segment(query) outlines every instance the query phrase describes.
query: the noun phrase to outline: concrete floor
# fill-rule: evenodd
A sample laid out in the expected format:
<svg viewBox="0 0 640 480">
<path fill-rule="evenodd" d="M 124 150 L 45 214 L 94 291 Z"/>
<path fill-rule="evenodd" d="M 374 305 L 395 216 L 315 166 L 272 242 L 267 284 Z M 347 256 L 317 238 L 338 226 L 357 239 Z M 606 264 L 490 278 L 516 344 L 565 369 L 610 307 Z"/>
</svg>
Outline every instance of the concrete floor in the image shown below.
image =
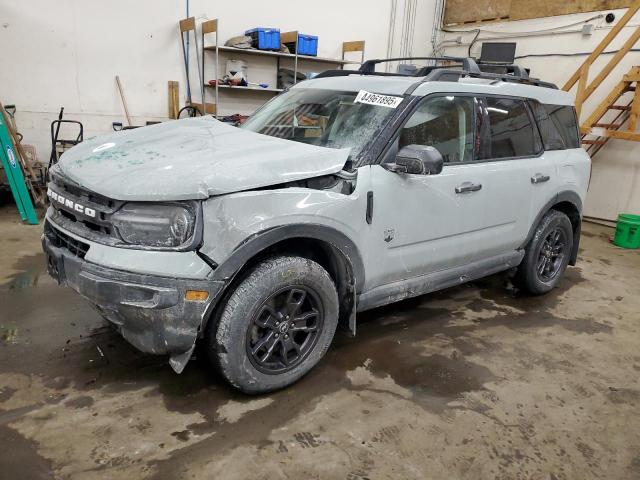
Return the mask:
<svg viewBox="0 0 640 480">
<path fill-rule="evenodd" d="M 315 370 L 295 386 L 267 397 L 246 397 L 231 390 L 197 360 L 190 363 L 182 375 L 175 375 L 162 358 L 140 355 L 106 325 L 84 300 L 68 289 L 59 288 L 46 274 L 39 245 L 40 228 L 20 225 L 14 208 L 0 208 L 0 477 L 6 479 L 72 478 L 77 479 L 247 479 L 344 479 L 349 480 L 415 478 L 444 479 L 640 479 L 640 254 L 610 245 L 611 229 L 585 224 L 579 266 L 568 270 L 559 288 L 544 297 L 526 298 L 509 288 L 505 274 L 373 311 L 360 317 L 359 335 L 353 339 L 339 333 L 332 349 Z"/>
</svg>

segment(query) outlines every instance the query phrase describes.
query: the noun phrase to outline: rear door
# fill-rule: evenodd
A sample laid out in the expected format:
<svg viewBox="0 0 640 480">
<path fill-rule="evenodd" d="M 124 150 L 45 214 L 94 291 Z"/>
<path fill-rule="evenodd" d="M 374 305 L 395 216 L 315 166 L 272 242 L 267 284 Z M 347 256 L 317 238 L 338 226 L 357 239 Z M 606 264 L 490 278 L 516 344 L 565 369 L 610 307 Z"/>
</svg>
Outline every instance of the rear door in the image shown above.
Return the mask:
<svg viewBox="0 0 640 480">
<path fill-rule="evenodd" d="M 559 192 L 569 189 L 576 189 L 581 190 L 588 178 L 584 179 L 587 170 L 584 166 L 584 152 L 581 147 L 575 111 L 572 106 L 564 105 L 544 104 L 531 99 L 529 103 L 536 119 L 544 147 L 545 152 L 538 161 L 531 164 L 528 173 L 530 177 L 532 193 L 531 198 L 531 217 L 533 223 L 537 216 Z"/>
<path fill-rule="evenodd" d="M 482 256 L 491 256 L 517 249 L 526 238 L 531 222 L 532 177 L 538 173 L 542 175 L 549 173 L 546 168 L 548 161 L 544 157 L 541 139 L 530 108 L 524 98 L 488 96 L 482 100 L 485 122 L 480 138 L 480 147 L 477 160 L 482 166 L 483 180 L 483 190 L 486 185 L 485 209 L 482 216 L 485 229 L 480 239 Z"/>
</svg>

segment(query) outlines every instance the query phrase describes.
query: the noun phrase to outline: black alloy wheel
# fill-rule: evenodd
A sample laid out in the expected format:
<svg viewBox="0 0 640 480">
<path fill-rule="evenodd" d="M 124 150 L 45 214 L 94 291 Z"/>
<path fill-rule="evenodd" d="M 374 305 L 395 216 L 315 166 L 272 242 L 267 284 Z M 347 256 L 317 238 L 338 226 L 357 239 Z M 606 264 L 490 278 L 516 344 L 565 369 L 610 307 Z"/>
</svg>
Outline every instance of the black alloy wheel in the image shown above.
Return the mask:
<svg viewBox="0 0 640 480">
<path fill-rule="evenodd" d="M 536 271 L 541 281 L 548 282 L 554 279 L 562 269 L 564 259 L 567 254 L 567 239 L 564 230 L 560 228 L 555 228 L 548 233 L 542 243 L 539 252 L 536 267 Z"/>
<path fill-rule="evenodd" d="M 292 370 L 304 360 L 315 347 L 323 326 L 323 313 L 322 304 L 316 292 L 307 286 L 298 285 L 284 288 L 271 295 L 262 305 L 254 316 L 247 332 L 246 345 L 248 357 L 256 369 L 266 374 L 280 374 Z"/>
</svg>

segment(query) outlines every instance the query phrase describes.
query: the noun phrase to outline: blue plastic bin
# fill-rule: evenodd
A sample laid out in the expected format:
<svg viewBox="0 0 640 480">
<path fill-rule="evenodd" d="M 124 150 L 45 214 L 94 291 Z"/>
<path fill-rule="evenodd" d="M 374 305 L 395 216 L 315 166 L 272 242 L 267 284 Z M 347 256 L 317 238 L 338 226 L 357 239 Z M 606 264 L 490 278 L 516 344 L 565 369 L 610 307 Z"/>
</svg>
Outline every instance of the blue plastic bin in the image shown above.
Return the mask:
<svg viewBox="0 0 640 480">
<path fill-rule="evenodd" d="M 300 55 L 317 56 L 318 44 L 318 36 L 309 35 L 303 34 L 298 34 L 298 54 Z"/>
<path fill-rule="evenodd" d="M 251 36 L 253 47 L 263 50 L 274 50 L 279 51 L 281 47 L 280 38 L 280 29 L 257 27 L 246 31 L 244 35 Z"/>
</svg>

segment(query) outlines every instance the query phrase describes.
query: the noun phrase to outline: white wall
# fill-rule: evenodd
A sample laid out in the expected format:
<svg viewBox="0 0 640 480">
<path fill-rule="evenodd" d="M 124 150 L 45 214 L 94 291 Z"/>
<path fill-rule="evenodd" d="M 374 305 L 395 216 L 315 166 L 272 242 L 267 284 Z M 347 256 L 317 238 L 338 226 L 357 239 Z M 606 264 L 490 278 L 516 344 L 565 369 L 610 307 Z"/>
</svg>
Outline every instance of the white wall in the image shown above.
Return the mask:
<svg viewBox="0 0 640 480">
<path fill-rule="evenodd" d="M 472 48 L 472 55 L 479 56 L 482 39 L 490 41 L 517 41 L 516 56 L 526 56 L 515 61 L 522 66 L 530 68 L 532 76 L 556 83 L 561 87 L 577 69 L 587 56 L 560 56 L 526 57 L 527 55 L 556 53 L 565 54 L 585 52 L 590 53 L 612 27 L 601 18 L 590 20 L 595 27 L 593 35 L 587 36 L 580 34 L 581 24 L 564 26 L 586 20 L 599 14 L 598 12 L 513 22 L 483 24 L 478 41 Z M 612 139 L 594 158 L 591 184 L 585 210 L 587 216 L 614 220 L 620 212 L 640 213 L 640 143 Z M 628 70 L 631 66 L 640 64 L 640 52 L 629 52 L 619 65 L 593 95 L 583 108 L 582 121 L 586 118 Z M 466 33 L 445 33 L 443 47 L 445 53 L 453 55 L 466 55 L 469 43 L 477 32 Z M 618 49 L 640 23 L 640 15 L 632 19 L 606 51 Z M 594 64 L 590 78 L 594 77 L 602 66 L 611 59 L 613 55 L 604 55 Z M 616 22 L 623 16 L 624 10 L 613 11 L 616 15 Z M 458 36 L 462 36 L 462 45 L 457 45 L 455 41 Z M 451 30 L 464 30 L 452 25 Z M 547 29 L 546 32 L 524 33 Z M 506 32 L 518 32 L 516 37 Z M 555 31 L 548 31 L 548 29 L 562 27 Z"/>
<path fill-rule="evenodd" d="M 186 17 L 187 0 L 55 0 L 31 0 L 27 2 L 0 0 L 0 44 L 2 48 L 3 67 L 0 71 L 0 99 L 4 104 L 16 103 L 18 128 L 24 135 L 24 142 L 35 145 L 41 161 L 47 161 L 50 150 L 49 125 L 57 116 L 60 107 L 65 106 L 65 118 L 83 121 L 86 137 L 111 131 L 112 121 L 126 122 L 113 77 L 120 76 L 134 124 L 143 124 L 147 120 L 165 120 L 167 116 L 167 80 L 180 80 L 181 106 L 185 99 L 185 79 L 177 20 Z M 366 40 L 366 58 L 386 58 L 392 0 L 325 0 L 318 2 L 245 0 L 240 2 L 214 2 L 210 0 L 190 0 L 190 15 L 201 20 L 219 18 L 220 42 L 256 26 L 277 27 L 284 31 L 294 30 L 319 36 L 319 56 L 340 57 L 342 41 Z M 418 0 L 413 55 L 425 55 L 431 47 L 427 45 L 432 23 L 433 0 Z M 231 93 L 222 98 L 220 113 L 250 112 L 269 97 L 265 94 Z M 250 57 L 250 81 L 266 81 L 276 86 L 272 60 Z M 397 0 L 394 50 L 397 54 L 405 0 Z M 192 80 L 194 102 L 200 99 L 196 81 Z M 319 70 L 317 64 L 303 64 L 302 70 Z M 192 67 L 195 61 L 195 48 L 191 45 Z M 215 72 L 207 71 L 206 79 L 215 78 Z"/>
</svg>

